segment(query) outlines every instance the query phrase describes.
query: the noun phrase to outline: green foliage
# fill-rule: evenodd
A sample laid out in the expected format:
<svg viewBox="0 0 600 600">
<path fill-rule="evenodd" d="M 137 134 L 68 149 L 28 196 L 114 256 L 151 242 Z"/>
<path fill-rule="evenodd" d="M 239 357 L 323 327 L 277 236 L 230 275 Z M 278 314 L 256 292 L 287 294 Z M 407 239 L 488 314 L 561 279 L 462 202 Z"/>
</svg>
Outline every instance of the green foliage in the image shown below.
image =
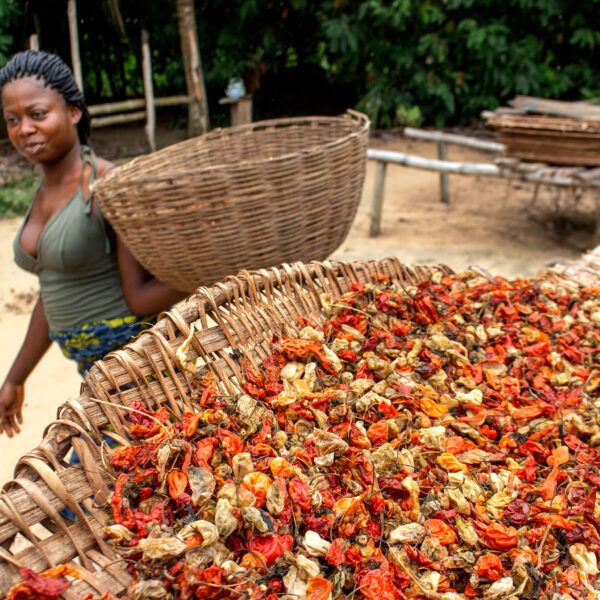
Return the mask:
<svg viewBox="0 0 600 600">
<path fill-rule="evenodd" d="M 349 105 L 367 112 L 377 127 L 424 123 L 439 126 L 469 122 L 485 109 L 492 109 L 518 94 L 569 99 L 600 98 L 600 0 L 334 0 L 195 0 L 202 61 L 211 109 L 226 111 L 216 103 L 231 77 L 243 76 L 255 102 L 257 117 L 306 111 L 330 112 Z M 120 3 L 126 27 L 126 40 L 114 28 L 107 2 L 78 2 L 86 97 L 90 103 L 143 95 L 139 44 L 141 28 L 149 30 L 156 96 L 184 93 L 185 89 L 175 2 L 162 0 L 130 0 Z M 42 47 L 69 58 L 68 35 L 65 14 L 45 0 L 28 0 L 28 20 L 40 24 Z M 0 21 L 14 19 L 18 0 L 0 0 Z M 0 56 L 6 44 L 8 28 L 0 24 Z"/>
<path fill-rule="evenodd" d="M 0 64 L 7 60 L 14 38 L 10 31 L 10 28 L 14 23 L 19 14 L 19 8 L 17 0 L 0 0 Z"/>
<path fill-rule="evenodd" d="M 0 218 L 7 217 L 13 217 L 22 215 L 26 212 L 39 181 L 33 170 L 23 171 L 19 176 L 6 182 L 0 187 Z"/>
<path fill-rule="evenodd" d="M 426 0 L 331 0 L 320 3 L 321 32 L 327 41 L 327 61 L 335 75 L 353 79 L 358 87 L 359 107 L 368 112 L 376 124 L 386 127 L 407 123 L 407 107 L 418 107 L 428 123 L 440 126 L 469 120 L 485 109 L 491 109 L 518 94 L 577 99 L 584 93 L 589 97 L 600 95 L 599 61 L 600 57 L 600 3 L 596 0 L 587 0 L 574 4 L 565 0 Z"/>
</svg>

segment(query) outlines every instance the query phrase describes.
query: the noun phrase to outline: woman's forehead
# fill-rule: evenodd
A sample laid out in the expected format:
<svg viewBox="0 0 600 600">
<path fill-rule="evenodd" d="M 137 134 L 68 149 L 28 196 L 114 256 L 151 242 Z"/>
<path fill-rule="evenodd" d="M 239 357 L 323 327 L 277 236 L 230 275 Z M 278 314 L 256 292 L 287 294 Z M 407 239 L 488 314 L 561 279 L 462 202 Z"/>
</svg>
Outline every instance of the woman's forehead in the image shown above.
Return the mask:
<svg viewBox="0 0 600 600">
<path fill-rule="evenodd" d="M 46 85 L 43 79 L 33 76 L 24 76 L 8 82 L 1 88 L 2 101 L 4 105 L 11 101 L 25 102 L 29 104 L 36 102 L 59 102 L 66 104 L 64 98 L 58 91 L 51 87 Z"/>
</svg>

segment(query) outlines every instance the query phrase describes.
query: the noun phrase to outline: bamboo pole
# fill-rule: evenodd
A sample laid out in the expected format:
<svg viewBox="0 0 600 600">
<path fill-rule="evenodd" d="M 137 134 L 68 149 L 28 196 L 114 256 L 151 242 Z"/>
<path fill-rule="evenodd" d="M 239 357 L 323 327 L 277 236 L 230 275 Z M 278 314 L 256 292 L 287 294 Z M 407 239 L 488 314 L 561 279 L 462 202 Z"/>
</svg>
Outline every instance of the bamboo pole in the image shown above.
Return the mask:
<svg viewBox="0 0 600 600">
<path fill-rule="evenodd" d="M 419 169 L 455 174 L 479 176 L 483 175 L 553 186 L 575 188 L 600 187 L 600 179 L 590 179 L 560 175 L 550 174 L 546 171 L 520 171 L 500 166 L 490 163 L 468 163 L 431 159 L 404 153 L 372 149 L 368 149 L 367 154 L 368 159 L 377 161 L 375 188 L 371 218 L 371 236 L 376 236 L 380 230 L 382 212 L 385 171 L 380 165 L 385 164 L 396 164 Z"/>
<path fill-rule="evenodd" d="M 130 99 L 127 100 L 96 105 L 88 107 L 91 116 L 106 115 L 137 109 L 143 108 L 147 105 L 145 99 Z M 164 107 L 188 104 L 190 103 L 190 97 L 186 95 L 178 95 L 158 98 L 154 98 L 154 105 L 157 107 Z"/>
<path fill-rule="evenodd" d="M 96 128 L 108 126 L 116 124 L 120 124 L 137 121 L 146 120 L 146 110 L 134 112 L 103 117 L 97 117 L 92 119 L 92 127 Z"/>
<path fill-rule="evenodd" d="M 405 137 L 430 141 L 440 142 L 444 142 L 480 150 L 499 153 L 503 153 L 507 150 L 505 144 L 455 134 L 451 134 L 439 131 L 431 131 L 412 128 L 404 128 Z"/>
<path fill-rule="evenodd" d="M 33 34 L 29 36 L 29 46 L 30 50 L 37 51 L 39 51 L 39 38 L 37 34 Z"/>
<path fill-rule="evenodd" d="M 369 149 L 366 156 L 370 159 L 421 169 L 455 174 L 470 175 L 484 175 L 545 184 L 563 187 L 600 187 L 600 179 L 592 180 L 567 176 L 556 175 L 534 171 L 525 172 L 503 167 L 490 163 L 468 163 L 430 159 L 415 155 L 383 150 Z"/>
<path fill-rule="evenodd" d="M 68 0 L 67 8 L 69 28 L 71 52 L 74 78 L 81 91 L 83 91 L 83 82 L 79 46 L 78 33 L 76 0 Z"/>
<path fill-rule="evenodd" d="M 146 133 L 151 151 L 156 150 L 155 132 L 156 128 L 156 117 L 155 110 L 151 60 L 148 32 L 144 28 L 142 31 L 142 59 L 143 77 L 145 98 L 146 114 Z"/>
</svg>

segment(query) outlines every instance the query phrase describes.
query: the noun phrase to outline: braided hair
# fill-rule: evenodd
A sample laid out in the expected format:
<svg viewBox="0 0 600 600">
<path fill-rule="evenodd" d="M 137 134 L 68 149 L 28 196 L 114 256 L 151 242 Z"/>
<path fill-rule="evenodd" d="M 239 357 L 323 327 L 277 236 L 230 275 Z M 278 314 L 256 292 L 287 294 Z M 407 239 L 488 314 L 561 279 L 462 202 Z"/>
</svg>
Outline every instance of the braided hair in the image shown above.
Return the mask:
<svg viewBox="0 0 600 600">
<path fill-rule="evenodd" d="M 42 80 L 45 86 L 52 88 L 62 95 L 68 105 L 74 106 L 81 110 L 81 118 L 77 125 L 79 139 L 82 144 L 86 144 L 90 134 L 91 118 L 82 92 L 77 85 L 70 69 L 60 57 L 43 51 L 26 50 L 13 56 L 0 71 L 0 91 L 8 83 L 23 77 L 35 77 Z"/>
</svg>

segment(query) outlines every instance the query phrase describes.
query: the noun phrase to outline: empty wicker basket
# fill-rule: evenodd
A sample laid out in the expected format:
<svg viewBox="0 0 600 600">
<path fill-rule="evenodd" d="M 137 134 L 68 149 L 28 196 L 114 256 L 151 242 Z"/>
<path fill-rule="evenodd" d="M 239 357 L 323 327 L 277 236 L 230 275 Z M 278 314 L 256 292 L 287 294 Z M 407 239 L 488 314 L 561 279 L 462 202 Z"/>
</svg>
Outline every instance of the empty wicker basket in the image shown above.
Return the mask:
<svg viewBox="0 0 600 600">
<path fill-rule="evenodd" d="M 187 292 L 240 270 L 266 267 L 284 262 L 322 260 L 329 256 L 347 236 L 360 201 L 365 172 L 369 121 L 364 115 L 350 111 L 341 117 L 311 117 L 271 120 L 228 129 L 220 129 L 136 159 L 112 171 L 95 186 L 94 191 L 105 215 L 142 265 L 169 286 Z"/>
</svg>

